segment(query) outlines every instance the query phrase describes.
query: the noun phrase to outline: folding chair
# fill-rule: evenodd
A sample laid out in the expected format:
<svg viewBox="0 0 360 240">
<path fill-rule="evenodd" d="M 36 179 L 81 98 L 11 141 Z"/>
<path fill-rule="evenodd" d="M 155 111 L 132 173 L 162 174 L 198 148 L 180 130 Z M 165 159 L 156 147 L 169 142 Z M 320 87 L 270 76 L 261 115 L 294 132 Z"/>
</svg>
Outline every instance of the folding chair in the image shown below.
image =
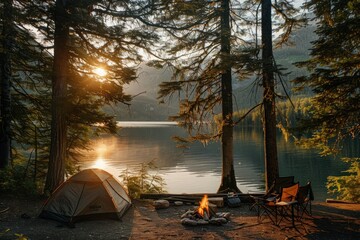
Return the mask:
<svg viewBox="0 0 360 240">
<path fill-rule="evenodd" d="M 311 201 L 315 200 L 314 199 L 313 190 L 312 192 L 311 182 L 309 182 L 304 186 L 300 186 L 299 189 L 297 197 L 297 205 L 298 217 L 300 220 L 302 219 L 304 214 L 309 215 L 307 216 L 312 216 Z"/>
<path fill-rule="evenodd" d="M 291 186 L 282 188 L 280 196 L 280 198 L 276 201 L 275 205 L 276 219 L 276 225 L 280 225 L 281 221 L 285 219 L 291 218 L 292 225 L 295 226 L 294 217 L 295 219 L 294 212 L 294 207 L 298 205 L 297 197 L 299 189 L 299 183 L 297 183 Z M 278 214 L 280 217 L 280 219 L 277 219 Z"/>
<path fill-rule="evenodd" d="M 287 176 L 285 177 L 280 177 L 276 178 L 271 186 L 268 191 L 264 195 L 260 196 L 256 196 L 250 195 L 253 201 L 253 204 L 248 208 L 251 210 L 256 209 L 259 215 L 259 204 L 264 204 L 264 202 L 274 201 L 276 198 L 280 193 L 282 187 L 287 187 L 294 184 L 294 176 Z"/>
</svg>

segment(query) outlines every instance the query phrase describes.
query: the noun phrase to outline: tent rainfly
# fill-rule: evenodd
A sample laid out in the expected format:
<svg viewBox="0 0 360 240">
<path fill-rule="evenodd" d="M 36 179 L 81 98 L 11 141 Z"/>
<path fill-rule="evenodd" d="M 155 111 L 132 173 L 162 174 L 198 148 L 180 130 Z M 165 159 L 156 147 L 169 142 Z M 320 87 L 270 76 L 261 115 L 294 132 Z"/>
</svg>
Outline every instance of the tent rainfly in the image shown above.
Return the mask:
<svg viewBox="0 0 360 240">
<path fill-rule="evenodd" d="M 81 220 L 111 218 L 120 220 L 126 211 L 131 205 L 131 200 L 124 188 L 122 186 L 112 175 L 105 171 L 100 169 L 86 169 L 76 174 L 59 186 L 44 204 L 40 217 L 44 218 L 53 219 L 65 223 L 73 223 Z"/>
</svg>

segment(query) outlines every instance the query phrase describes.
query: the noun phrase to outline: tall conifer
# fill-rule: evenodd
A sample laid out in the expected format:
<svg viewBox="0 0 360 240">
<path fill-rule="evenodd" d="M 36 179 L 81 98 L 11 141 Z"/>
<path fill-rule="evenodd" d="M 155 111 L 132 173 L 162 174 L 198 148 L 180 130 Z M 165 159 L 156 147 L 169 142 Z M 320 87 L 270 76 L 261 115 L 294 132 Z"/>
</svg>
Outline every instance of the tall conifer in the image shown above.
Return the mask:
<svg viewBox="0 0 360 240">
<path fill-rule="evenodd" d="M 140 26 L 135 17 L 143 11 L 138 3 L 143 1 L 117 1 L 113 2 L 103 1 L 68 1 L 56 1 L 55 9 L 54 56 L 53 83 L 52 130 L 49 169 L 45 190 L 50 192 L 63 181 L 65 170 L 65 161 L 69 154 L 67 141 L 74 143 L 70 136 L 72 132 L 67 130 L 69 125 L 78 126 L 99 123 L 103 123 L 107 129 L 114 132 L 116 123 L 114 119 L 99 112 L 99 108 L 105 104 L 122 102 L 127 104 L 131 100 L 130 96 L 124 94 L 122 86 L 137 78 L 134 63 L 140 62 L 141 56 L 139 52 L 140 47 L 148 52 L 152 40 L 156 39 L 156 34 Z M 103 67 L 107 72 L 107 76 L 102 80 L 97 81 L 93 71 L 98 67 Z M 79 118 L 85 113 L 87 117 L 83 119 Z M 85 91 L 79 90 L 85 86 Z M 88 113 L 94 113 L 93 117 Z M 96 88 L 97 84 L 101 88 Z M 86 81 L 95 81 L 91 83 Z"/>
<path fill-rule="evenodd" d="M 262 58 L 262 68 L 263 96 L 263 101 L 264 115 L 263 120 L 264 142 L 265 173 L 266 185 L 266 189 L 267 191 L 277 177 L 279 177 L 279 170 L 277 152 L 276 123 L 276 114 L 275 91 L 275 83 L 274 74 L 275 70 L 272 45 L 273 45 L 272 34 L 271 0 L 262 0 L 261 10 L 262 16 L 261 20 Z"/>
<path fill-rule="evenodd" d="M 56 0 L 53 20 L 55 25 L 54 40 L 54 57 L 52 75 L 52 85 L 51 124 L 51 136 L 49 162 L 48 172 L 45 185 L 45 191 L 50 193 L 64 181 L 65 175 L 65 169 L 67 142 L 67 130 L 68 126 L 66 116 L 67 118 L 67 103 L 68 99 L 67 92 L 70 71 L 69 66 L 70 61 L 68 44 L 69 38 L 69 21 L 70 16 L 67 14 L 69 1 Z"/>
<path fill-rule="evenodd" d="M 303 140 L 305 144 L 312 147 L 317 147 L 321 149 L 323 154 L 330 154 L 338 151 L 343 141 L 348 138 L 359 139 L 360 127 L 359 123 L 360 115 L 360 71 L 360 2 L 355 0 L 348 0 L 344 1 L 340 0 L 328 1 L 324 0 L 316 1 L 307 1 L 306 7 L 315 14 L 313 23 L 318 26 L 316 32 L 318 36 L 317 40 L 313 42 L 310 60 L 300 63 L 301 66 L 306 66 L 311 74 L 303 77 L 296 80 L 300 89 L 305 88 L 310 88 L 315 94 L 312 99 L 312 109 L 308 112 L 309 118 L 303 121 L 301 129 L 310 131 L 312 137 Z"/>
<path fill-rule="evenodd" d="M 103 112 L 102 107 L 107 104 L 114 104 L 119 103 L 130 104 L 131 96 L 124 93 L 123 86 L 136 78 L 136 66 L 142 59 L 139 49 L 144 49 L 143 53 L 150 50 L 151 43 L 156 37 L 152 30 L 140 25 L 136 19 L 137 15 L 142 13 L 142 5 L 148 1 L 80 1 L 70 0 L 57 2 L 64 5 L 66 18 L 61 23 L 68 27 L 69 34 L 67 39 L 59 41 L 54 45 L 54 40 L 56 24 L 53 17 L 57 16 L 56 12 L 55 1 L 26 1 L 18 0 L 17 5 L 21 11 L 16 23 L 20 34 L 17 34 L 16 54 L 17 60 L 13 62 L 16 66 L 15 83 L 13 87 L 15 101 L 13 106 L 17 108 L 13 115 L 16 119 L 14 126 L 14 140 L 22 145 L 17 145 L 18 149 L 22 148 L 28 152 L 42 152 L 33 159 L 34 154 L 30 154 L 28 163 L 34 167 L 25 169 L 34 169 L 34 176 L 44 177 L 44 167 L 49 158 L 50 122 L 51 110 L 60 113 L 62 119 L 61 124 L 53 124 L 52 128 L 62 136 L 52 148 L 61 152 L 61 157 L 55 157 L 58 166 L 51 168 L 47 175 L 53 180 L 49 180 L 46 189 L 50 192 L 64 179 L 64 173 L 71 173 L 76 160 L 83 150 L 88 148 L 89 138 L 100 131 L 115 132 L 116 126 L 115 117 Z M 50 108 L 51 93 L 56 94 L 56 89 L 52 92 L 51 79 L 60 78 L 67 81 L 61 81 L 62 93 L 57 97 L 52 98 L 56 101 L 56 107 Z M 68 60 L 53 61 L 54 50 L 60 41 L 60 54 L 67 54 Z M 106 76 L 97 76 L 93 70 L 100 67 L 106 70 Z M 52 71 L 51 65 L 55 69 L 61 68 L 61 71 Z M 60 126 L 64 129 L 60 132 L 55 129 Z M 22 151 L 16 151 L 18 157 Z"/>
<path fill-rule="evenodd" d="M 178 1 L 165 1 L 171 8 L 162 10 L 167 14 L 159 14 L 161 21 L 171 18 L 167 25 L 162 23 L 176 40 L 170 52 L 177 61 L 171 61 L 175 66 L 174 81 L 161 83 L 160 95 L 161 99 L 178 91 L 184 91 L 179 95 L 180 101 L 180 113 L 172 119 L 178 121 L 189 130 L 191 136 L 188 140 L 199 140 L 204 142 L 218 138 L 222 140 L 223 168 L 221 185 L 218 191 L 237 191 L 235 175 L 233 171 L 232 140 L 232 127 L 240 122 L 233 123 L 233 94 L 232 86 L 236 77 L 240 80 L 247 79 L 249 75 L 264 71 L 264 79 L 258 84 L 265 87 L 265 93 L 263 101 L 256 106 L 264 106 L 266 113 L 266 136 L 272 136 L 266 140 L 266 153 L 269 169 L 270 183 L 278 174 L 276 147 L 276 133 L 274 75 L 275 70 L 272 52 L 271 7 L 276 8 L 276 13 L 283 16 L 285 20 L 277 22 L 283 33 L 280 38 L 280 43 L 286 42 L 293 28 L 298 25 L 298 21 L 292 16 L 297 12 L 288 1 L 280 1 L 272 6 L 271 1 L 197 1 L 176 2 Z M 270 27 L 263 34 L 263 44 L 255 44 L 252 33 L 256 29 L 258 12 L 262 2 L 267 4 L 263 8 L 268 11 L 264 15 L 264 22 Z M 218 114 L 222 116 L 219 126 L 218 132 L 211 132 L 200 123 L 205 122 L 213 122 L 213 114 Z M 262 60 L 256 57 L 261 48 L 266 59 L 264 65 Z"/>
<path fill-rule="evenodd" d="M 249 75 L 247 68 L 253 62 L 251 49 L 251 45 L 241 35 L 241 23 L 245 24 L 240 16 L 242 12 L 238 1 L 203 1 L 171 2 L 171 7 L 167 11 L 175 10 L 175 15 L 161 15 L 161 23 L 174 39 L 174 45 L 169 47 L 170 53 L 175 61 L 169 61 L 174 70 L 174 81 L 161 83 L 159 94 L 161 100 L 179 91 L 180 105 L 179 114 L 170 118 L 177 121 L 189 131 L 189 138 L 178 140 L 185 141 L 192 141 L 197 140 L 205 143 L 210 140 L 220 139 L 222 148 L 222 176 L 218 192 L 240 191 L 237 186 L 234 169 L 233 150 L 233 93 L 232 87 L 234 70 L 242 79 Z M 217 113 L 223 117 L 215 132 L 207 126 L 214 124 L 214 117 Z M 168 16 L 168 23 L 164 22 Z"/>
<path fill-rule="evenodd" d="M 10 162 L 11 154 L 11 119 L 12 121 L 11 112 L 11 89 L 12 67 L 11 57 L 14 44 L 14 36 L 13 10 L 13 0 L 6 0 L 1 4 L 3 4 L 2 23 L 1 45 L 0 75 L 0 117 L 0 168 L 6 168 Z"/>
</svg>

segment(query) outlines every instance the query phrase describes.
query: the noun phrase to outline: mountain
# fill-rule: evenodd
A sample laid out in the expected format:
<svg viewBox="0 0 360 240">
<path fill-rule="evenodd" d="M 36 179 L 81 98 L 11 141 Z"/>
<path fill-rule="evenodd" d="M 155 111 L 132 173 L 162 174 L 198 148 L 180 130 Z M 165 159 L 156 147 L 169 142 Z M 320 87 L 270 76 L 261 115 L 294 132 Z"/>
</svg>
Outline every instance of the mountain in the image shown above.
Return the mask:
<svg viewBox="0 0 360 240">
<path fill-rule="evenodd" d="M 159 84 L 164 81 L 170 81 L 172 74 L 170 69 L 156 69 L 142 64 L 139 69 L 137 81 L 125 86 L 124 88 L 126 93 L 136 96 L 131 103 L 131 106 L 120 104 L 111 108 L 107 106 L 106 111 L 117 116 L 117 120 L 128 121 L 164 121 L 168 120 L 168 116 L 176 114 L 178 109 L 178 99 L 175 95 L 169 103 L 158 104 L 157 93 L 159 90 Z M 310 25 L 295 32 L 291 39 L 293 45 L 285 45 L 274 50 L 274 54 L 275 60 L 279 67 L 287 70 L 281 71 L 288 74 L 282 77 L 287 92 L 291 95 L 291 89 L 293 86 L 291 80 L 297 77 L 308 74 L 306 70 L 295 67 L 294 63 L 308 59 L 311 46 L 311 42 L 315 40 L 316 36 L 314 32 L 315 26 Z M 261 88 L 258 84 L 254 84 L 255 77 L 241 81 L 234 81 L 233 85 L 235 101 L 234 106 L 234 111 L 252 106 L 261 99 Z M 277 91 L 284 96 L 284 90 L 281 84 L 278 84 Z"/>
<path fill-rule="evenodd" d="M 106 107 L 105 111 L 113 115 L 116 115 L 116 119 L 120 121 L 167 121 L 169 116 L 177 113 L 178 109 L 178 104 L 177 99 L 173 99 L 170 103 L 164 103 L 160 104 L 157 98 L 157 94 L 159 90 L 159 84 L 164 81 L 170 81 L 172 74 L 170 70 L 166 69 L 158 69 L 147 66 L 144 64 L 139 67 L 137 80 L 129 84 L 124 86 L 125 93 L 132 95 L 134 98 L 129 106 L 123 104 L 119 104 L 116 106 L 110 107 Z"/>
<path fill-rule="evenodd" d="M 315 27 L 314 25 L 310 25 L 305 28 L 302 28 L 293 33 L 293 35 L 290 40 L 291 44 L 284 45 L 280 48 L 274 49 L 274 56 L 276 64 L 283 74 L 281 77 L 283 84 L 280 83 L 279 77 L 276 77 L 277 84 L 275 90 L 278 94 L 284 96 L 286 91 L 291 97 L 293 94 L 292 89 L 295 85 L 290 81 L 296 78 L 308 74 L 306 69 L 296 67 L 294 64 L 308 59 L 311 47 L 311 42 L 316 40 Z M 256 104 L 261 100 L 262 96 L 261 82 L 255 82 L 256 76 L 249 79 L 235 82 L 233 86 L 234 92 L 234 97 L 237 103 L 234 107 L 234 111 L 254 106 Z"/>
</svg>

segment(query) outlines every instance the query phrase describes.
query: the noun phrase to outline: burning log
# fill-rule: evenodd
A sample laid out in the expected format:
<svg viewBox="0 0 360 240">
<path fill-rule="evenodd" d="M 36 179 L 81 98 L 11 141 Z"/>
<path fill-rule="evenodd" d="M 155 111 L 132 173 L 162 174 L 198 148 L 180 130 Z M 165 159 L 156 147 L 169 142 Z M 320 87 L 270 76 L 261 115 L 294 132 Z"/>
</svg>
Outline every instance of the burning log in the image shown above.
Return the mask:
<svg viewBox="0 0 360 240">
<path fill-rule="evenodd" d="M 189 210 L 181 216 L 181 223 L 184 225 L 189 225 L 193 226 L 198 225 L 204 225 L 209 224 L 220 225 L 224 224 L 228 222 L 230 218 L 230 213 L 216 213 L 216 209 L 210 206 L 209 207 L 209 203 L 207 195 L 205 195 L 200 202 L 200 206 L 193 210 Z"/>
<path fill-rule="evenodd" d="M 205 195 L 202 199 L 199 206 L 198 211 L 197 209 L 198 213 L 202 216 L 203 220 L 204 218 L 207 222 L 210 216 L 209 204 L 207 195 Z"/>
</svg>

